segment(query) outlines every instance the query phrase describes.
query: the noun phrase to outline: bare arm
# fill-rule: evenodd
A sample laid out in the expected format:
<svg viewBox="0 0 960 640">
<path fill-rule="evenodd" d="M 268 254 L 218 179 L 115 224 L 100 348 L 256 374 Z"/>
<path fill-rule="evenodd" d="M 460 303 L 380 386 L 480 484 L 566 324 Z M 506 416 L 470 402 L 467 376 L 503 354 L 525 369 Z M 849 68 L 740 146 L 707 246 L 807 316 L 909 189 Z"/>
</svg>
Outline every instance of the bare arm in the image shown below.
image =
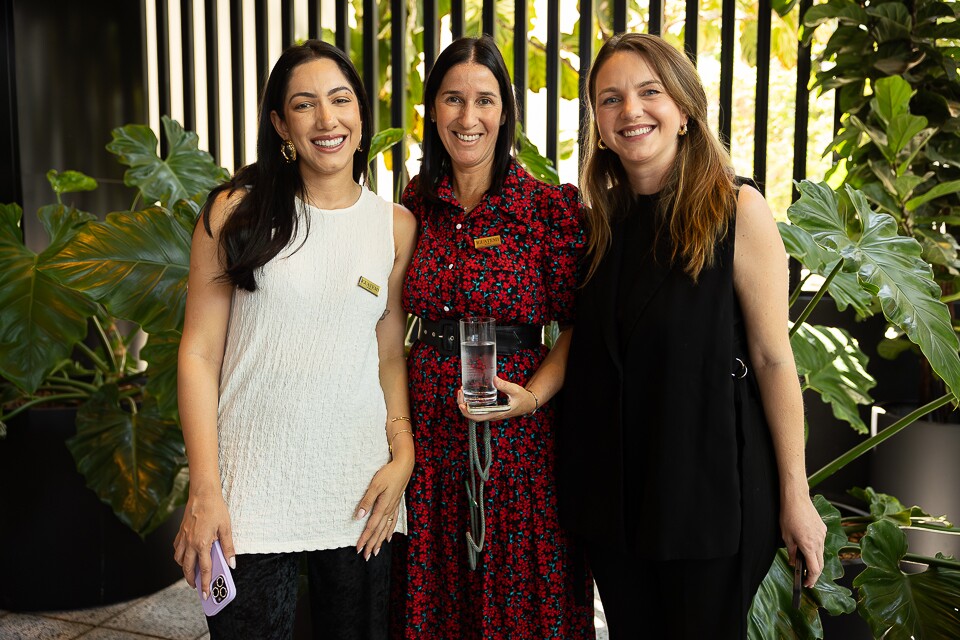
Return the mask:
<svg viewBox="0 0 960 640">
<path fill-rule="evenodd" d="M 414 467 L 414 426 L 411 421 L 397 418 L 410 418 L 410 411 L 405 351 L 406 317 L 401 302 L 403 280 L 416 244 L 416 220 L 409 210 L 400 205 L 394 205 L 394 233 L 395 261 L 389 278 L 387 306 L 376 330 L 379 358 L 379 376 L 387 410 L 386 439 L 392 450 L 392 460 L 378 471 L 358 506 L 356 517 L 361 518 L 369 513 L 367 524 L 357 543 L 357 553 L 363 551 L 366 559 L 378 553 L 384 539 L 390 539 L 395 529 L 399 503 Z"/>
<path fill-rule="evenodd" d="M 810 566 L 806 586 L 813 586 L 823 568 L 823 548 L 826 529 L 810 499 L 805 469 L 802 396 L 794 358 L 788 335 L 788 273 L 785 249 L 774 219 L 763 197 L 754 188 L 741 187 L 738 204 L 734 266 L 734 284 L 744 314 L 750 360 L 759 385 L 765 415 L 770 428 L 780 477 L 781 525 L 784 540 L 792 561 L 799 546 Z"/>
<path fill-rule="evenodd" d="M 231 566 L 235 566 L 230 520 L 222 495 L 219 471 L 217 422 L 220 372 L 223 359 L 233 286 L 214 281 L 222 271 L 217 241 L 229 203 L 227 196 L 223 194 L 212 207 L 213 239 L 208 235 L 201 224 L 197 224 L 192 241 L 184 328 L 178 354 L 178 404 L 190 470 L 190 491 L 181 527 L 175 541 L 175 558 L 182 568 L 187 582 L 194 587 L 196 562 L 200 563 L 203 594 L 208 594 L 211 570 L 210 549 L 214 540 L 219 539 L 225 556 Z"/>
</svg>

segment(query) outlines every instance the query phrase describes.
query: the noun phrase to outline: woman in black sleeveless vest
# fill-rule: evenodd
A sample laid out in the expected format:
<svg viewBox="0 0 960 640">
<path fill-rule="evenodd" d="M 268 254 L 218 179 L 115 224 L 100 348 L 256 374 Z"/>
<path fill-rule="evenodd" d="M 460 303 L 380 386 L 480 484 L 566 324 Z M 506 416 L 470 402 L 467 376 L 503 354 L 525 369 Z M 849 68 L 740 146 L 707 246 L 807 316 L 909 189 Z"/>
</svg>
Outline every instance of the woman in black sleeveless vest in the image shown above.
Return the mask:
<svg viewBox="0 0 960 640">
<path fill-rule="evenodd" d="M 613 639 L 636 637 L 641 626 L 656 620 L 656 638 L 746 638 L 748 608 L 783 539 L 793 560 L 798 546 L 809 564 L 806 586 L 812 586 L 821 572 L 825 527 L 809 497 L 804 463 L 802 398 L 788 335 L 787 258 L 774 219 L 760 192 L 735 177 L 726 151 L 707 126 L 707 100 L 695 68 L 687 57 L 656 36 L 626 33 L 612 38 L 598 51 L 587 85 L 591 114 L 580 186 L 589 207 L 589 252 L 566 374 L 558 457 L 562 519 L 584 541 Z"/>
</svg>

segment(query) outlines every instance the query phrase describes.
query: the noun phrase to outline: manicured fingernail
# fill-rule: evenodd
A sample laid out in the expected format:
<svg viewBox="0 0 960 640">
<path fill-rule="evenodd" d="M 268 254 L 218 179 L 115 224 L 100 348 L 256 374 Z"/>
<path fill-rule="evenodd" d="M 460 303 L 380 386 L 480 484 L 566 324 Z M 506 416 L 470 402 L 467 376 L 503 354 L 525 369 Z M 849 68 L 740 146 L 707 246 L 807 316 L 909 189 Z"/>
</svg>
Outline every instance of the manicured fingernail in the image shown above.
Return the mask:
<svg viewBox="0 0 960 640">
<path fill-rule="evenodd" d="M 365 509 L 361 508 L 360 508 L 357 514 L 357 518 L 359 519 L 364 517 L 366 514 L 366 513 Z"/>
<path fill-rule="evenodd" d="M 380 548 L 376 548 L 373 555 L 376 556 L 379 554 Z"/>
<path fill-rule="evenodd" d="M 236 563 L 235 556 L 231 556 L 228 561 L 228 564 L 231 569 L 235 570 L 236 568 Z"/>
<path fill-rule="evenodd" d="M 209 595 L 207 591 L 204 591 L 203 594 L 203 600 L 205 601 L 208 599 Z"/>
</svg>

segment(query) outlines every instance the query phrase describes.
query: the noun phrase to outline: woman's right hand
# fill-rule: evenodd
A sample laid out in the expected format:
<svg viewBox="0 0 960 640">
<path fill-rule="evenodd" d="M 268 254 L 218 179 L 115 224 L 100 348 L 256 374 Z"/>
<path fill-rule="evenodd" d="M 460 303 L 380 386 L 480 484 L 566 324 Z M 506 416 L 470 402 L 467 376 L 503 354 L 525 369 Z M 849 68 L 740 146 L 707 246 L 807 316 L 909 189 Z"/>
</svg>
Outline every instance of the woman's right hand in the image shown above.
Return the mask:
<svg viewBox="0 0 960 640">
<path fill-rule="evenodd" d="M 229 513 L 225 501 L 218 490 L 207 495 L 191 495 L 188 500 L 178 534 L 174 542 L 174 559 L 181 566 L 185 579 L 190 586 L 196 588 L 196 567 L 199 562 L 201 589 L 204 600 L 209 596 L 212 571 L 211 549 L 214 540 L 219 540 L 223 554 L 231 569 L 235 569 L 235 554 Z"/>
</svg>

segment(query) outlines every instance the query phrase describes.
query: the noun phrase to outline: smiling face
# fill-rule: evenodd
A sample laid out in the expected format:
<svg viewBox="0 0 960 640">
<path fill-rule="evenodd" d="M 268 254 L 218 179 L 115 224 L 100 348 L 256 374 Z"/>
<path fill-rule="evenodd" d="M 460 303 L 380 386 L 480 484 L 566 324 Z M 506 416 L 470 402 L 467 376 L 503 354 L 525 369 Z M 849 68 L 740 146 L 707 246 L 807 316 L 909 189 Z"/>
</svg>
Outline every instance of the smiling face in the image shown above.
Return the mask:
<svg viewBox="0 0 960 640">
<path fill-rule="evenodd" d="M 598 71 L 596 76 L 594 101 L 596 121 L 601 139 L 608 148 L 619 157 L 635 190 L 639 192 L 652 192 L 657 190 L 662 179 L 667 175 L 676 157 L 678 145 L 678 132 L 687 121 L 687 117 L 667 93 L 661 80 L 643 56 L 631 51 L 618 51 L 610 56 Z"/>
<path fill-rule="evenodd" d="M 327 58 L 319 58 L 300 64 L 291 72 L 284 103 L 282 116 L 275 111 L 271 112 L 271 120 L 278 134 L 285 140 L 292 140 L 297 152 L 299 167 L 305 181 L 312 175 L 327 178 L 344 173 L 352 179 L 354 153 L 361 142 L 362 132 L 359 101 L 347 79 L 334 60 Z"/>
<path fill-rule="evenodd" d="M 499 130 L 505 121 L 502 100 L 498 83 L 492 72 L 485 66 L 470 61 L 452 67 L 442 79 L 430 116 L 435 119 L 439 136 L 450 157 L 454 172 L 469 172 L 491 169 Z"/>
</svg>

